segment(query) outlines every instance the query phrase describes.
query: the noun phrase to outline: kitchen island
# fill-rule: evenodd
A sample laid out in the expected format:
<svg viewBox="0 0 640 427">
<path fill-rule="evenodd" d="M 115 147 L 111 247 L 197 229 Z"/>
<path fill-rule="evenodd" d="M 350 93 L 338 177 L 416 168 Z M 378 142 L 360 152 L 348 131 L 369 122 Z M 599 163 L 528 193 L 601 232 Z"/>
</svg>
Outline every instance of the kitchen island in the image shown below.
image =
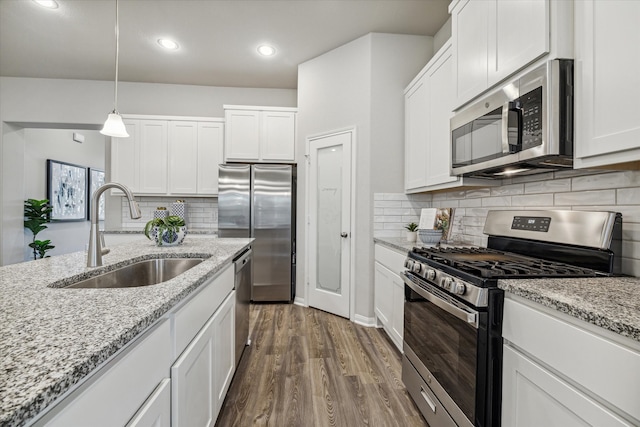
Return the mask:
<svg viewBox="0 0 640 427">
<path fill-rule="evenodd" d="M 37 415 L 83 380 L 112 356 L 141 334 L 202 285 L 232 263 L 233 258 L 249 245 L 252 239 L 186 239 L 183 245 L 173 247 L 157 247 L 151 242 L 136 242 L 114 246 L 109 254 L 103 257 L 104 267 L 86 268 L 86 253 L 80 252 L 0 267 L 0 352 L 2 363 L 0 371 L 0 425 L 23 425 Z M 59 287 L 139 261 L 159 256 L 164 257 L 177 257 L 206 258 L 203 262 L 171 280 L 152 286 L 111 289 L 63 289 Z"/>
</svg>

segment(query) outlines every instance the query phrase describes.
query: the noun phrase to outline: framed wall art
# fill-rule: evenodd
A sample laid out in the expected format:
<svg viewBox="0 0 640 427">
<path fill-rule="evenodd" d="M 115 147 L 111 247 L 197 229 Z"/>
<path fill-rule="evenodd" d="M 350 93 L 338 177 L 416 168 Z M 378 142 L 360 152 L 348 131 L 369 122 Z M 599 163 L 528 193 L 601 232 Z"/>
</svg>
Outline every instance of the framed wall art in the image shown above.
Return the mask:
<svg viewBox="0 0 640 427">
<path fill-rule="evenodd" d="M 89 192 L 87 196 L 88 203 L 87 204 L 88 207 L 87 212 L 87 219 L 91 219 L 90 217 L 91 205 L 94 192 L 101 186 L 105 183 L 105 172 L 102 170 L 91 168 L 89 168 L 89 182 L 88 189 L 89 187 Z M 105 217 L 105 200 L 104 196 L 101 196 L 98 202 L 99 203 L 98 214 L 99 212 L 98 218 L 101 222 Z"/>
<path fill-rule="evenodd" d="M 47 159 L 47 196 L 53 209 L 51 215 L 51 221 L 82 221 L 86 220 L 87 205 L 87 168 L 83 166 Z"/>
</svg>

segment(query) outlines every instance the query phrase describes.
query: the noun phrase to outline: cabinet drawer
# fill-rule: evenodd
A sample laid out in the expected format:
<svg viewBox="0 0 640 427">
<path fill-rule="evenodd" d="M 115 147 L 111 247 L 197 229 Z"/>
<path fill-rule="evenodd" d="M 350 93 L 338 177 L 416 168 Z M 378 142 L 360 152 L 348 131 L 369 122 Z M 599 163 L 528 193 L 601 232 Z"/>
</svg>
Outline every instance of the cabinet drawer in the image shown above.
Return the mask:
<svg viewBox="0 0 640 427">
<path fill-rule="evenodd" d="M 234 286 L 234 271 L 232 263 L 221 273 L 204 285 L 204 288 L 195 295 L 182 307 L 177 311 L 173 318 L 174 323 L 173 328 L 175 336 L 175 356 L 173 360 L 184 351 L 187 346 L 193 339 L 201 328 L 212 315 L 232 290 Z"/>
<path fill-rule="evenodd" d="M 169 321 L 162 321 L 155 329 L 131 343 L 131 348 L 116 356 L 78 388 L 68 397 L 35 425 L 74 427 L 75 426 L 104 426 L 125 425 L 143 404 L 163 378 L 168 377 L 170 364 L 169 360 L 171 339 Z"/>
<path fill-rule="evenodd" d="M 375 260 L 386 267 L 393 272 L 398 275 L 404 270 L 404 262 L 408 253 L 401 253 L 397 251 L 387 248 L 379 244 L 375 244 Z"/>
<path fill-rule="evenodd" d="M 585 329 L 579 327 L 580 321 L 576 320 L 571 322 L 549 314 L 532 303 L 506 298 L 504 309 L 503 338 L 510 342 L 569 379 L 634 417 L 640 420 L 640 406 L 637 401 L 640 394 L 640 352 L 608 339 L 591 331 L 591 325 L 585 323 Z"/>
</svg>

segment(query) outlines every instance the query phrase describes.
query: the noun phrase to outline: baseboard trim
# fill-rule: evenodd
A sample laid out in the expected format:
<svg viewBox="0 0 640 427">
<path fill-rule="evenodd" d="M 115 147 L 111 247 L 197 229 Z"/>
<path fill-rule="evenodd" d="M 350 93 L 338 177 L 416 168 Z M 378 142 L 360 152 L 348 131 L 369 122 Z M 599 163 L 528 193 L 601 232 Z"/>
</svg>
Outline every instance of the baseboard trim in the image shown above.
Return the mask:
<svg viewBox="0 0 640 427">
<path fill-rule="evenodd" d="M 300 297 L 295 297 L 294 301 L 292 302 L 296 305 L 302 306 L 304 307 L 308 307 L 308 304 L 306 304 L 305 299 Z"/>
<path fill-rule="evenodd" d="M 376 321 L 375 317 L 367 317 L 357 314 L 355 314 L 352 319 L 352 322 L 367 327 L 376 327 Z"/>
</svg>

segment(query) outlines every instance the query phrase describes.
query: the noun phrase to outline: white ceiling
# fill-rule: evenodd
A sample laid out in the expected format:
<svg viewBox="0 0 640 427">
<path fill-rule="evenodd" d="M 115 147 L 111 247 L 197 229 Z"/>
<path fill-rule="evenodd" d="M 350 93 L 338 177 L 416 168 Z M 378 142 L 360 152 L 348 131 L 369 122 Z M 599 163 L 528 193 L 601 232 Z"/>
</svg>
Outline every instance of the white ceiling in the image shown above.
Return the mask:
<svg viewBox="0 0 640 427">
<path fill-rule="evenodd" d="M 240 87 L 297 88 L 297 65 L 322 54 L 370 32 L 428 35 L 434 35 L 447 19 L 447 0 L 127 0 L 119 0 L 120 18 L 120 81 Z M 0 0 L 0 76 L 105 80 L 113 80 L 115 49 L 115 0 L 57 0 L 60 7 L 54 10 L 46 10 L 30 0 Z M 164 52 L 155 42 L 161 37 L 171 37 L 182 46 L 178 51 Z M 260 43 L 269 43 L 277 48 L 277 56 L 269 58 L 259 57 L 255 50 Z"/>
</svg>

